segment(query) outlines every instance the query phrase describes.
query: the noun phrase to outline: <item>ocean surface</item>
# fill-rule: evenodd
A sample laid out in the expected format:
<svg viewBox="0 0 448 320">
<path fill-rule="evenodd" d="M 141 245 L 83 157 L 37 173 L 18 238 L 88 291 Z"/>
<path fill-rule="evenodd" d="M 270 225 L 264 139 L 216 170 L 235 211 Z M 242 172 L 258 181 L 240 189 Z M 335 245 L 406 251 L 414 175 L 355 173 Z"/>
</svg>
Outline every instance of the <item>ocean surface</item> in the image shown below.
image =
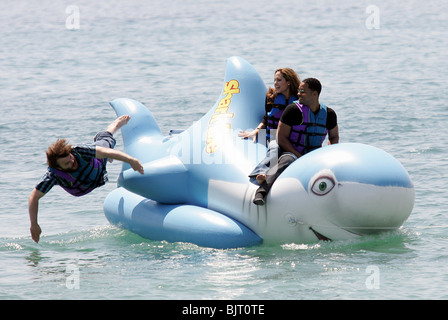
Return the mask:
<svg viewBox="0 0 448 320">
<path fill-rule="evenodd" d="M 0 0 L 0 299 L 236 299 L 240 300 L 367 299 L 448 299 L 448 185 L 446 124 L 448 120 L 448 1 L 357 1 L 279 1 L 237 0 L 219 1 L 189 0 L 114 1 Z M 301 78 L 316 77 L 324 84 L 320 100 L 337 111 L 341 142 L 360 142 L 380 147 L 397 158 L 408 171 L 415 185 L 416 199 L 412 214 L 400 230 L 353 240 L 304 244 L 300 243 L 222 250 L 199 247 L 192 244 L 151 241 L 110 225 L 103 214 L 103 199 L 115 188 L 121 164 L 116 161 L 108 166 L 110 180 L 107 185 L 82 198 L 72 197 L 57 186 L 40 201 L 39 220 L 43 233 L 39 244 L 32 242 L 29 232 L 28 196 L 46 169 L 45 149 L 58 138 L 65 137 L 74 143 L 91 141 L 94 135 L 116 118 L 109 101 L 121 97 L 133 98 L 145 104 L 155 116 L 164 134 L 171 129 L 186 129 L 214 105 L 221 92 L 226 59 L 234 55 L 243 57 L 256 68 L 268 87 L 273 85 L 274 69 L 291 66 Z M 123 150 L 122 133 L 117 133 L 117 149 Z"/>
</svg>

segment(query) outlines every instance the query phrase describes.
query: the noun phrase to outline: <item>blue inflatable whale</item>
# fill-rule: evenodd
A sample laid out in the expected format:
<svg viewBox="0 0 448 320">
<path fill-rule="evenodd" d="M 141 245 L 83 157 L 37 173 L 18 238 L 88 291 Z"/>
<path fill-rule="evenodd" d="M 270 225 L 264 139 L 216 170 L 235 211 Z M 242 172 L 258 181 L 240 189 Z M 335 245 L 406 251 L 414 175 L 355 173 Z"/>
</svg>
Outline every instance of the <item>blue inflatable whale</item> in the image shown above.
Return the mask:
<svg viewBox="0 0 448 320">
<path fill-rule="evenodd" d="M 343 143 L 320 148 L 300 158 L 289 166 L 275 182 L 266 199 L 266 206 L 256 206 L 251 202 L 258 186 L 249 182 L 248 175 L 266 153 L 265 141 L 261 135 L 257 144 L 238 137 L 238 131 L 256 127 L 263 116 L 266 87 L 256 70 L 246 61 L 238 57 L 231 57 L 227 61 L 224 83 L 221 95 L 211 110 L 189 128 L 179 134 L 163 136 L 150 111 L 139 102 L 129 99 L 116 99 L 110 103 L 118 115 L 130 114 L 131 120 L 122 130 L 125 152 L 137 158 L 143 163 L 145 174 L 141 175 L 124 163 L 118 182 L 118 187 L 107 196 L 104 205 L 105 215 L 112 224 L 128 229 L 148 239 L 175 242 L 188 242 L 207 247 L 228 248 L 251 246 L 263 243 L 308 243 L 323 240 L 347 239 L 399 228 L 409 216 L 413 208 L 415 195 L 413 184 L 406 170 L 395 158 L 378 148 L 362 144 Z"/>
</svg>

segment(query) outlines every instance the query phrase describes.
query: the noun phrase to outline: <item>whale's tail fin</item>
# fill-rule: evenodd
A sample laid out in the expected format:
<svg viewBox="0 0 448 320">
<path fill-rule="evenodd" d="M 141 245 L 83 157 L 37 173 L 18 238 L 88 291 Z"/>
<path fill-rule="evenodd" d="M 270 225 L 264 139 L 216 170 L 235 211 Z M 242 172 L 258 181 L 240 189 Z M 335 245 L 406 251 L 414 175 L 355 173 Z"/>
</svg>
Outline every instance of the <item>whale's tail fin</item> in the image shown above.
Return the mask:
<svg viewBox="0 0 448 320">
<path fill-rule="evenodd" d="M 123 139 L 125 152 L 138 159 L 143 163 L 150 161 L 154 159 L 154 153 L 148 152 L 148 148 L 154 150 L 153 145 L 161 143 L 163 136 L 159 127 L 151 112 L 141 103 L 135 100 L 124 98 L 120 98 L 112 101 L 110 103 L 118 116 L 125 115 L 129 115 L 131 118 L 127 124 L 121 128 Z"/>
<path fill-rule="evenodd" d="M 125 152 L 130 155 L 140 160 L 144 167 L 145 174 L 143 175 L 132 170 L 129 164 L 123 163 L 122 171 L 118 179 L 118 184 L 135 193 L 152 199 L 162 203 L 182 203 L 186 202 L 186 198 L 189 194 L 187 188 L 186 177 L 187 169 L 177 157 L 167 154 L 166 148 L 160 148 L 166 139 L 162 133 L 151 112 L 144 105 L 137 101 L 130 99 L 121 98 L 109 102 L 116 112 L 117 116 L 128 115 L 131 117 L 128 123 L 121 128 L 123 139 Z"/>
</svg>

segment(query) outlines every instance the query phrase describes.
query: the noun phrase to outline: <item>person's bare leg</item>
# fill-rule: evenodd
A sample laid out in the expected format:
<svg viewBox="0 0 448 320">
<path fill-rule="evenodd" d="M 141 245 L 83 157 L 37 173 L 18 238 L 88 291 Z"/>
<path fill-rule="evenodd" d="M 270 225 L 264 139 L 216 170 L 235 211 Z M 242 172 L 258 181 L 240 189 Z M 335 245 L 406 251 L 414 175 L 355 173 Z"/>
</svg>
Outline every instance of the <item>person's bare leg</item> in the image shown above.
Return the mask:
<svg viewBox="0 0 448 320">
<path fill-rule="evenodd" d="M 127 124 L 130 119 L 130 116 L 128 115 L 124 115 L 119 117 L 107 127 L 106 131 L 107 131 L 113 134 L 123 126 Z"/>
<path fill-rule="evenodd" d="M 122 127 L 127 124 L 130 119 L 130 116 L 128 115 L 123 115 L 114 120 L 105 130 L 113 134 Z M 108 159 L 108 162 L 112 163 L 113 161 L 113 159 Z"/>
</svg>

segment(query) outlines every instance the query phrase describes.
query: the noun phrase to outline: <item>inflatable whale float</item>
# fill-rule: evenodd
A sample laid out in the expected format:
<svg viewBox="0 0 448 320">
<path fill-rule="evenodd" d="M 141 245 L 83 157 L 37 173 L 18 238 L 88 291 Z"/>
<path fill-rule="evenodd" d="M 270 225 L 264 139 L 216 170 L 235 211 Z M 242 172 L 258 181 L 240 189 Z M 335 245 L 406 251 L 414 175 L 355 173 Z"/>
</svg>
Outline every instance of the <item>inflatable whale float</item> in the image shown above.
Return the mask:
<svg viewBox="0 0 448 320">
<path fill-rule="evenodd" d="M 248 181 L 248 174 L 265 155 L 267 146 L 260 135 L 258 143 L 238 138 L 238 131 L 256 127 L 263 116 L 266 87 L 256 70 L 242 58 L 232 56 L 227 61 L 222 93 L 210 111 L 186 130 L 178 134 L 163 136 L 151 112 L 138 101 L 122 98 L 110 102 L 117 115 L 129 114 L 132 118 L 122 130 L 125 152 L 137 158 L 143 163 L 145 174 L 141 175 L 124 163 L 118 181 L 118 187 L 107 196 L 104 205 L 105 215 L 112 224 L 128 229 L 148 239 L 193 243 L 201 246 L 217 248 L 230 248 L 256 245 L 262 243 L 305 243 L 353 238 L 399 228 L 409 216 L 413 208 L 415 195 L 413 184 L 405 168 L 391 155 L 373 146 L 355 143 L 344 143 L 323 147 L 307 154 L 290 165 L 278 178 L 267 196 L 265 206 L 257 206 L 251 201 L 258 186 Z"/>
</svg>

